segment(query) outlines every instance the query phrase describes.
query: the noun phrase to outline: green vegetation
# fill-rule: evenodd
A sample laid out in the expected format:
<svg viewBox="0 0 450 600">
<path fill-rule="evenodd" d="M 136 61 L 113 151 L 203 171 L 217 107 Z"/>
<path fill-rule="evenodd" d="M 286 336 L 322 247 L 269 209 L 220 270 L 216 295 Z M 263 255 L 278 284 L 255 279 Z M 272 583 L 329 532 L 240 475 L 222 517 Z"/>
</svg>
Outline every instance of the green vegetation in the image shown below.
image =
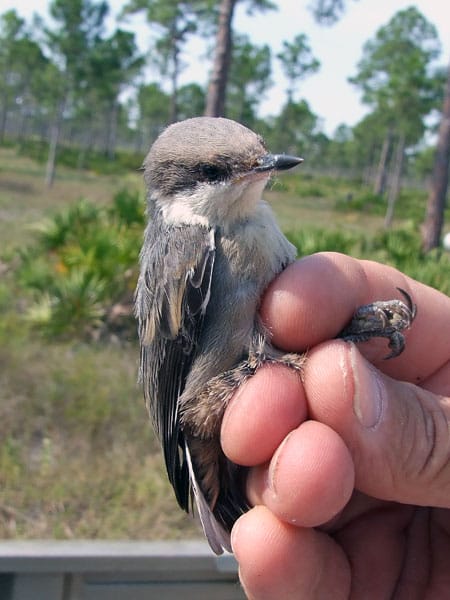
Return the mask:
<svg viewBox="0 0 450 600">
<path fill-rule="evenodd" d="M 72 538 L 113 538 L 190 537 L 196 531 L 194 524 L 176 509 L 161 463 L 159 449 L 147 420 L 140 391 L 136 383 L 136 346 L 132 341 L 113 344 L 88 344 L 39 340 L 11 309 L 15 300 L 2 289 L 2 321 L 0 327 L 1 392 L 0 427 L 0 537 L 5 538 Z"/>
<path fill-rule="evenodd" d="M 288 231 L 288 238 L 298 247 L 300 256 L 322 251 L 336 251 L 351 255 L 359 258 L 373 260 L 389 264 L 414 278 L 440 290 L 448 295 L 450 294 L 450 257 L 447 253 L 437 250 L 427 254 L 422 253 L 420 236 L 415 228 L 410 225 L 406 225 L 394 231 L 380 231 L 369 234 L 337 230 L 312 227 L 292 233 Z"/>
<path fill-rule="evenodd" d="M 118 174 L 122 175 L 130 171 L 135 171 L 141 164 L 143 160 L 143 153 L 139 152 L 125 151 L 116 150 L 113 158 L 100 151 L 92 149 L 81 149 L 76 146 L 64 145 L 60 145 L 58 151 L 58 164 L 67 167 L 81 171 L 88 169 L 91 173 L 108 174 Z M 30 158 L 43 165 L 47 161 L 49 149 L 49 143 L 44 140 L 30 139 L 25 143 L 18 146 L 19 155 Z"/>
<path fill-rule="evenodd" d="M 94 0 L 50 0 L 49 19 L 43 14 L 33 22 L 25 20 L 13 9 L 0 14 L 0 144 L 19 144 L 23 154 L 47 164 L 46 175 L 48 185 L 53 182 L 56 165 L 107 173 L 117 173 L 138 166 L 149 144 L 169 122 L 203 114 L 213 87 L 193 81 L 180 85 L 180 75 L 192 59 L 185 50 L 188 41 L 194 39 L 205 47 L 205 70 L 211 71 L 211 38 L 224 24 L 219 24 L 220 2 L 181 1 L 168 4 L 165 0 L 123 1 L 120 27 L 109 33 L 105 24 L 111 3 Z M 235 31 L 222 32 L 222 39 L 229 37 L 233 40 L 232 48 L 222 49 L 222 60 L 229 64 L 229 76 L 220 92 L 221 114 L 226 114 L 263 134 L 272 150 L 302 154 L 306 152 L 309 162 L 319 167 L 352 169 L 360 173 L 369 168 L 378 193 L 387 186 L 388 172 L 395 173 L 395 162 L 411 173 L 430 173 L 429 136 L 424 135 L 435 125 L 433 113 L 441 109 L 445 77 L 439 64 L 440 44 L 436 28 L 414 6 L 399 11 L 366 42 L 354 73 L 347 74 L 372 113 L 351 128 L 342 124 L 331 137 L 323 132 L 320 116 L 300 95 L 302 82 L 320 71 L 320 64 L 305 32 L 300 31 L 290 40 L 283 40 L 281 52 L 275 53 L 270 44 L 257 45 L 246 33 Z M 281 67 L 285 89 L 285 98 L 276 114 L 262 118 L 259 113 L 262 101 L 275 82 L 275 63 Z M 315 0 L 306 4 L 319 23 L 333 23 L 347 3 L 335 0 L 325 3 Z M 125 18 L 135 14 L 149 27 L 148 48 L 139 47 L 135 33 Z M 247 5 L 253 11 L 268 14 L 279 7 L 267 0 L 252 1 Z"/>
<path fill-rule="evenodd" d="M 0 365 L 0 537 L 5 538 L 68 538 L 72 537 L 135 538 L 193 537 L 198 532 L 196 525 L 178 510 L 164 472 L 158 444 L 151 430 L 137 380 L 137 342 L 133 318 L 128 314 L 111 321 L 111 306 L 131 298 L 134 287 L 138 253 L 143 231 L 143 189 L 139 177 L 99 177 L 62 169 L 50 193 L 41 184 L 43 169 L 28 159 L 18 157 L 10 150 L 0 149 L 0 163 L 7 168 L 0 171 Z"/>
<path fill-rule="evenodd" d="M 50 0 L 50 19 L 23 20 L 14 9 L 0 14 L 0 398 L 0 536 L 5 538 L 50 537 L 156 538 L 193 536 L 199 530 L 176 506 L 136 380 L 138 352 L 132 300 L 144 223 L 144 190 L 138 170 L 150 144 L 169 121 L 203 114 L 211 90 L 194 81 L 180 86 L 179 77 L 189 58 L 184 52 L 186 42 L 194 36 L 202 38 L 209 58 L 211 34 L 219 33 L 219 2 L 124 1 L 121 25 L 127 26 L 124 16 L 138 14 L 149 26 L 151 48 L 138 48 L 134 32 L 104 27 L 110 3 L 93 0 Z M 388 196 L 393 206 L 402 173 L 422 179 L 432 171 L 432 153 L 428 145 L 433 112 L 442 106 L 444 76 L 437 62 L 440 46 L 435 28 L 414 7 L 400 11 L 366 43 L 353 80 L 372 112 L 351 128 L 342 124 L 330 138 L 321 129 L 321 119 L 298 93 L 301 82 L 320 67 L 304 32 L 283 43 L 283 52 L 275 56 L 270 45 L 255 45 L 248 35 L 227 31 L 222 39 L 234 39 L 234 46 L 221 54 L 230 67 L 228 83 L 220 92 L 226 113 L 262 134 L 273 151 L 304 155 L 306 163 L 298 173 L 275 180 L 267 193 L 282 226 L 303 255 L 329 249 L 389 263 L 450 294 L 450 256 L 437 250 L 423 255 L 418 230 L 425 214 L 425 191 L 407 188 L 398 195 L 392 231 L 382 229 Z M 278 61 L 285 75 L 286 95 L 277 115 L 259 118 L 260 103 L 271 86 L 274 60 Z M 308 2 L 317 21 L 332 24 L 346 5 L 346 1 L 318 2 Z M 269 0 L 250 1 L 247 7 L 262 12 L 276 7 Z M 147 49 L 153 69 L 144 68 Z"/>
<path fill-rule="evenodd" d="M 49 335 L 67 334 L 87 337 L 92 336 L 103 328 L 107 319 L 111 319 L 109 309 L 119 302 L 131 304 L 136 281 L 135 274 L 144 223 L 144 203 L 139 193 L 121 190 L 114 196 L 111 206 L 100 207 L 83 199 L 35 226 L 38 236 L 35 244 L 21 251 L 21 263 L 17 274 L 19 283 L 25 288 L 33 290 L 35 299 L 28 313 L 29 319 Z"/>
<path fill-rule="evenodd" d="M 9 170 L 0 172 L 0 238 L 9 240 L 0 250 L 0 485 L 0 536 L 6 538 L 45 537 L 162 538 L 197 536 L 198 527 L 177 508 L 163 469 L 159 446 L 150 427 L 136 378 L 138 350 L 134 321 L 130 315 L 131 299 L 137 273 L 137 257 L 144 227 L 142 182 L 138 176 L 95 176 L 62 169 L 50 194 L 40 184 L 43 169 L 26 158 L 17 158 L 11 149 L 2 149 L 0 157 Z M 382 230 L 383 199 L 375 198 L 358 182 L 300 173 L 275 180 L 267 195 L 300 255 L 323 250 L 333 250 L 387 262 L 450 294 L 450 258 L 446 253 L 421 255 L 418 225 L 426 194 L 412 190 L 404 191 L 400 201 L 402 218 L 393 231 Z"/>
<path fill-rule="evenodd" d="M 352 189 L 335 198 L 346 213 L 350 207 L 363 209 L 366 216 L 383 214 L 388 226 L 397 213 L 403 175 L 420 180 L 434 172 L 433 155 L 429 147 L 443 103 L 446 77 L 440 61 L 441 45 L 436 27 L 414 6 L 396 12 L 365 42 L 354 72 L 346 74 L 371 112 L 351 127 L 341 123 L 332 135 L 324 133 L 321 118 L 301 95 L 301 83 L 321 68 L 306 33 L 299 31 L 289 40 L 283 40 L 279 53 L 268 43 L 257 45 L 247 33 L 234 31 L 233 18 L 237 2 L 187 0 L 169 3 L 164 0 L 123 0 L 117 28 L 106 27 L 108 12 L 120 8 L 97 0 L 49 0 L 48 13 L 27 21 L 14 9 L 0 13 L 0 146 L 19 150 L 21 155 L 45 165 L 44 179 L 49 190 L 69 167 L 86 176 L 134 174 L 141 164 L 147 148 L 168 123 L 202 114 L 229 116 L 262 134 L 271 150 L 304 156 L 309 166 L 322 174 L 329 169 L 334 178 L 356 176 L 368 184 L 364 194 L 355 199 Z M 427 250 L 440 245 L 449 155 L 446 150 L 436 164 L 442 164 L 430 202 L 426 225 L 421 229 Z M 192 59 L 187 53 L 188 42 L 194 40 L 204 47 L 205 73 L 211 72 L 210 83 L 195 81 L 180 85 L 180 75 Z M 307 6 L 317 23 L 331 24 L 337 21 L 346 5 L 346 0 L 312 0 Z M 100 298 L 107 292 L 84 271 L 73 272 L 70 289 L 61 289 L 56 296 L 70 301 L 74 289 L 84 285 L 85 295 Z M 285 94 L 274 115 L 260 115 L 261 102 L 275 83 L 274 64 L 280 65 Z M 251 13 L 287 10 L 268 0 L 245 0 Z M 138 38 L 125 17 L 134 15 L 149 27 L 148 46 Z M 328 190 L 311 180 L 308 196 L 326 199 Z M 98 308 L 90 315 L 93 322 L 102 318 Z M 34 316 L 50 314 L 43 304 Z M 211 35 L 217 39 L 213 52 L 210 45 Z"/>
</svg>

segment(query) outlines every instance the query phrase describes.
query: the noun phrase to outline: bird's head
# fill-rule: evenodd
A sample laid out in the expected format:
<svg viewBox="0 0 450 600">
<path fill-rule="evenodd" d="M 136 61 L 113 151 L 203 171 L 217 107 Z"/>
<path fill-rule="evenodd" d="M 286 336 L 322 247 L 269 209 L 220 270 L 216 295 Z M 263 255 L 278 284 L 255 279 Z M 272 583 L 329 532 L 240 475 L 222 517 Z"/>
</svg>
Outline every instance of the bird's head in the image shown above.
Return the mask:
<svg viewBox="0 0 450 600">
<path fill-rule="evenodd" d="M 284 155 L 273 155 L 268 152 L 261 137 L 237 122 L 224 118 L 198 117 L 175 123 L 164 130 L 154 143 L 144 162 L 145 178 L 150 191 L 151 206 L 160 211 L 167 222 L 176 225 L 187 224 L 224 225 L 249 216 L 259 201 L 263 190 L 272 172 L 289 169 L 302 162 L 301 158 Z"/>
</svg>

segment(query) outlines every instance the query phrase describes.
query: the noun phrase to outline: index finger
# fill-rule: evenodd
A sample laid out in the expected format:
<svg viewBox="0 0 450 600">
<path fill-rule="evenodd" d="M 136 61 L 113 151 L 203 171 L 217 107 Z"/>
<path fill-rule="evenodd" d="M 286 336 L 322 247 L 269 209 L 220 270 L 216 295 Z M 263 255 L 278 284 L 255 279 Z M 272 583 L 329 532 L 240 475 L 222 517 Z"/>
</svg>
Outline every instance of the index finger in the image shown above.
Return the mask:
<svg viewBox="0 0 450 600">
<path fill-rule="evenodd" d="M 379 300 L 403 299 L 397 288 L 401 288 L 411 295 L 413 301 L 417 306 L 417 315 L 410 330 L 406 332 L 406 348 L 400 356 L 392 360 L 383 360 L 387 353 L 386 340 L 375 340 L 357 345 L 362 353 L 382 371 L 392 376 L 418 384 L 428 378 L 450 360 L 450 298 L 438 291 L 412 279 L 392 267 L 371 261 L 359 260 L 337 253 L 319 253 L 301 259 L 288 267 L 270 284 L 263 299 L 260 311 L 264 322 L 272 333 L 272 340 L 275 345 L 285 351 L 303 352 L 323 341 L 336 337 L 349 322 L 354 312 L 359 306 Z"/>
</svg>

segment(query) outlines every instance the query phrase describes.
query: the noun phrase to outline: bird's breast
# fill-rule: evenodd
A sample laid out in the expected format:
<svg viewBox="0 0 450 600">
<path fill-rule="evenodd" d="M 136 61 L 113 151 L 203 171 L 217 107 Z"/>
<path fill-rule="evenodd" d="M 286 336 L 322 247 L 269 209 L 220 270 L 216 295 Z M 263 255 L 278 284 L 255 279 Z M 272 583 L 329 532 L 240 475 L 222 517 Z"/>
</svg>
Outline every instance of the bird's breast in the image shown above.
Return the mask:
<svg viewBox="0 0 450 600">
<path fill-rule="evenodd" d="M 265 202 L 261 201 L 252 217 L 237 223 L 219 236 L 218 249 L 228 264 L 230 275 L 242 282 L 251 281 L 255 283 L 259 289 L 261 293 L 268 284 L 284 267 L 295 259 L 296 249 L 286 238 L 281 231 L 276 221 L 269 205 Z"/>
</svg>

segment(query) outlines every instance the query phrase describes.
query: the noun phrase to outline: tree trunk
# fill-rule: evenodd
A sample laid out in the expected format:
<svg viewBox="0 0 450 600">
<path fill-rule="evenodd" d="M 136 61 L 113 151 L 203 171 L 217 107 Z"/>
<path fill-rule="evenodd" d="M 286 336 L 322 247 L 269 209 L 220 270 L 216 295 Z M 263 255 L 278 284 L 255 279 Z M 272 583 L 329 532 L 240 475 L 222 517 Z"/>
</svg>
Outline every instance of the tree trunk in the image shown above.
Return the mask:
<svg viewBox="0 0 450 600">
<path fill-rule="evenodd" d="M 179 61 L 179 52 L 177 43 L 175 43 L 173 50 L 172 62 L 173 62 L 172 68 L 171 79 L 171 89 L 169 109 L 169 123 L 175 123 L 178 119 L 178 87 Z"/>
<path fill-rule="evenodd" d="M 65 97 L 60 102 L 57 109 L 57 113 L 51 128 L 49 146 L 49 150 L 46 168 L 45 182 L 48 188 L 53 185 L 55 175 L 56 155 L 57 148 L 65 103 Z"/>
<path fill-rule="evenodd" d="M 170 73 L 170 88 L 171 86 L 169 105 L 169 123 L 175 123 L 178 119 L 178 77 L 180 73 L 180 49 L 178 44 L 183 38 L 183 32 L 178 31 L 176 21 L 172 25 L 170 32 L 171 48 L 171 61 L 172 63 Z"/>
<path fill-rule="evenodd" d="M 7 91 L 5 86 L 5 89 L 2 100 L 2 107 L 0 117 L 0 143 L 4 143 L 6 131 L 6 126 L 8 111 L 8 96 Z"/>
<path fill-rule="evenodd" d="M 387 172 L 387 168 L 388 158 L 392 142 L 392 134 L 391 130 L 389 130 L 384 140 L 381 152 L 377 170 L 374 184 L 373 193 L 379 195 L 383 195 L 385 191 L 386 186 Z"/>
<path fill-rule="evenodd" d="M 6 127 L 7 119 L 9 108 L 9 93 L 7 81 L 7 76 L 9 72 L 10 68 L 10 61 L 8 60 L 1 72 L 0 76 L 3 82 L 3 91 L 1 101 L 0 128 L 0 143 L 3 143 L 5 141 L 6 131 Z"/>
<path fill-rule="evenodd" d="M 19 111 L 18 120 L 18 124 L 17 139 L 20 146 L 23 146 L 26 136 L 28 120 L 29 120 L 27 113 L 26 107 L 21 107 L 23 108 Z"/>
<path fill-rule="evenodd" d="M 84 131 L 81 137 L 76 169 L 81 172 L 85 168 L 86 162 L 86 157 L 93 144 L 94 129 L 93 122 L 93 118 L 91 115 L 86 122 Z"/>
<path fill-rule="evenodd" d="M 225 101 L 229 70 L 232 52 L 232 20 L 235 7 L 238 0 L 221 0 L 219 12 L 218 26 L 216 38 L 216 43 L 213 67 L 206 100 L 205 115 L 214 117 L 223 116 L 225 111 Z"/>
<path fill-rule="evenodd" d="M 405 138 L 403 134 L 400 134 L 395 153 L 393 171 L 388 194 L 388 203 L 384 223 L 385 228 L 391 228 L 395 206 L 401 187 L 401 182 L 404 158 Z"/>
<path fill-rule="evenodd" d="M 108 117 L 106 127 L 106 134 L 107 132 L 106 142 L 105 153 L 109 159 L 114 160 L 117 140 L 117 134 L 119 113 L 119 109 L 118 102 L 114 101 L 108 112 Z"/>
<path fill-rule="evenodd" d="M 432 179 L 428 198 L 426 216 L 422 229 L 422 238 L 423 248 L 426 252 L 439 245 L 443 226 L 449 175 L 450 155 L 450 65 L 446 87 L 443 110 L 439 131 L 434 163 Z"/>
</svg>

